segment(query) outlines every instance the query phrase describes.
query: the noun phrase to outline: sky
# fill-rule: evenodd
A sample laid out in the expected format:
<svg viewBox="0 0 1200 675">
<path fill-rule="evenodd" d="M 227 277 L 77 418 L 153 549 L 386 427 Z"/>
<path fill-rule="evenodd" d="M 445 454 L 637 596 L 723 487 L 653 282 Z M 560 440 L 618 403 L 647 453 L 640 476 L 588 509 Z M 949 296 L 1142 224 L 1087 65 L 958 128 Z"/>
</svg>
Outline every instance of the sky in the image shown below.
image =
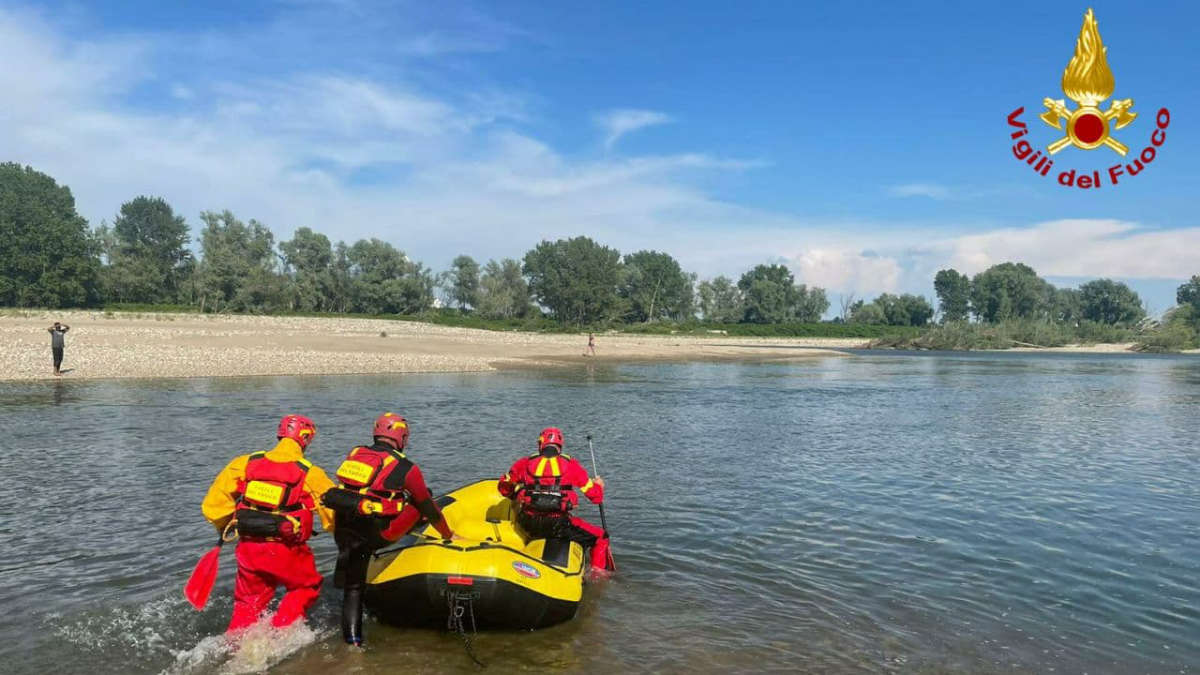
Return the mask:
<svg viewBox="0 0 1200 675">
<path fill-rule="evenodd" d="M 163 197 L 196 228 L 201 210 L 226 210 L 267 224 L 281 241 L 305 225 L 340 240 L 379 236 L 438 270 L 461 252 L 479 259 L 519 257 L 541 240 L 586 235 L 622 251 L 665 250 L 701 277 L 737 275 L 757 263 L 786 263 L 799 282 L 827 288 L 836 312 L 839 297 L 910 291 L 932 297 L 932 276 L 946 266 L 971 274 L 1003 261 L 1023 261 L 1060 286 L 1106 276 L 1129 282 L 1158 314 L 1173 304 L 1175 286 L 1200 270 L 1198 140 L 1192 120 L 1200 102 L 1200 4 L 1094 2 L 1119 98 L 1134 98 L 1137 120 L 1113 134 L 1137 153 L 1148 144 L 1159 108 L 1171 110 L 1165 142 L 1141 174 L 1092 190 L 1062 187 L 1014 158 L 1007 116 L 1022 105 L 1031 143 L 1040 149 L 1063 134 L 1038 121 L 1043 98 L 1064 98 L 1059 84 L 1089 4 L 1062 2 L 955 3 L 605 2 L 388 2 L 361 0 L 42 2 L 0 1 L 0 160 L 29 164 L 71 187 L 80 211 L 93 225 L 112 220 L 121 203 L 141 194 Z M 1057 169 L 1101 170 L 1122 160 L 1109 149 L 1067 149 L 1054 156 Z"/>
</svg>

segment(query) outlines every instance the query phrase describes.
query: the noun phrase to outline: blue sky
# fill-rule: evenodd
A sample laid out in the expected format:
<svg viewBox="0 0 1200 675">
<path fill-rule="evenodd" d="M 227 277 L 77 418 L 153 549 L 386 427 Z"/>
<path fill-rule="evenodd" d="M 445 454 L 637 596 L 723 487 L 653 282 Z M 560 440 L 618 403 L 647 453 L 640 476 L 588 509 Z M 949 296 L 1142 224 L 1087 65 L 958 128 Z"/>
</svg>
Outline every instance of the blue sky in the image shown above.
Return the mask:
<svg viewBox="0 0 1200 675">
<path fill-rule="evenodd" d="M 932 272 L 949 264 L 971 273 L 1006 259 L 1024 260 L 1060 284 L 1106 275 L 1130 281 L 1158 312 L 1170 305 L 1179 279 L 1200 272 L 1200 227 L 1195 220 L 1197 139 L 1189 120 L 1197 102 L 1199 6 L 1189 3 L 1094 3 L 1120 98 L 1133 97 L 1139 119 L 1115 135 L 1136 151 L 1146 145 L 1158 107 L 1173 111 L 1166 144 L 1143 174 L 1098 190 L 1066 189 L 1013 159 L 1005 116 L 1022 104 L 1035 146 L 1044 147 L 1056 134 L 1037 119 L 1042 97 L 1063 98 L 1059 83 L 1088 3 L 776 3 L 448 3 L 297 0 L 286 2 L 0 4 L 0 89 L 11 99 L 0 111 L 0 159 L 29 163 L 70 185 L 89 221 L 109 220 L 123 201 L 142 193 L 164 196 L 194 224 L 203 209 L 225 209 L 267 223 L 282 238 L 304 225 L 345 240 L 378 235 L 438 269 L 464 251 L 479 259 L 520 255 L 540 239 L 587 234 L 627 252 L 647 247 L 670 251 L 699 275 L 736 274 L 758 261 L 785 261 L 801 281 L 827 287 L 831 295 L 907 291 L 930 294 Z M 1056 167 L 1104 168 L 1117 161 L 1112 151 L 1068 149 L 1056 156 Z"/>
</svg>

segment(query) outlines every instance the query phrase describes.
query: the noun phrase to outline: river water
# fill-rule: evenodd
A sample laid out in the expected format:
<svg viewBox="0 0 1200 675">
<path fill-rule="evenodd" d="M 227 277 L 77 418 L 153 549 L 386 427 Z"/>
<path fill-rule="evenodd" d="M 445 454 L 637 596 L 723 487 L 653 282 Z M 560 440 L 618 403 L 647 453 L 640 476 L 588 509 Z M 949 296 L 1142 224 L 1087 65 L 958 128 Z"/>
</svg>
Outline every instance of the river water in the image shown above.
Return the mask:
<svg viewBox="0 0 1200 675">
<path fill-rule="evenodd" d="M 619 575 L 589 588 L 576 620 L 538 633 L 481 633 L 474 648 L 490 670 L 614 671 L 1001 672 L 1175 673 L 1200 671 L 1200 358 L 1013 354 L 867 354 L 790 363 L 629 365 L 494 374 L 0 383 L 0 472 L 8 486 L 0 520 L 0 664 L 14 673 L 205 673 L 251 671 L 269 666 L 281 673 L 473 672 L 456 635 L 367 624 L 369 651 L 353 654 L 339 643 L 336 591 L 328 584 L 307 628 L 256 637 L 232 655 L 219 637 L 228 619 L 234 563 L 227 551 L 209 609 L 197 613 L 183 600 L 180 587 L 213 537 L 197 506 L 214 474 L 235 454 L 268 447 L 280 412 L 310 414 L 321 428 L 309 458 L 331 470 L 384 409 L 405 413 L 413 424 L 412 452 L 436 492 L 503 472 L 546 424 L 565 427 L 569 451 L 585 458 L 584 433 L 594 433 L 601 472 L 609 481 L 608 511 Z M 313 540 L 322 571 L 333 570 L 334 543 L 327 535 Z"/>
</svg>

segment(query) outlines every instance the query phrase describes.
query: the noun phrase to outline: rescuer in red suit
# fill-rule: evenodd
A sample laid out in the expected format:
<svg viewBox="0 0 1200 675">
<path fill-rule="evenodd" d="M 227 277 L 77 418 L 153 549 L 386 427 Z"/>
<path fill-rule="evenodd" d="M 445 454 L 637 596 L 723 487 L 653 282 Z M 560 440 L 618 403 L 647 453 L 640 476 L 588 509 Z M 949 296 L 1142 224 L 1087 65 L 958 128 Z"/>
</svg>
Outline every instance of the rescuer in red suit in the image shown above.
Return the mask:
<svg viewBox="0 0 1200 675">
<path fill-rule="evenodd" d="M 587 471 L 581 463 L 562 452 L 564 445 L 563 433 L 559 428 L 551 427 L 543 430 L 538 438 L 538 453 L 517 460 L 499 482 L 498 487 L 500 494 L 515 500 L 518 509 L 516 523 L 534 538 L 566 538 L 592 548 L 591 565 L 594 571 L 610 570 L 609 541 L 603 529 L 569 513 L 578 503 L 577 489 L 593 503 L 600 504 L 603 500 L 604 481 L 600 477 L 590 478 Z"/>
<path fill-rule="evenodd" d="M 420 470 L 404 453 L 409 437 L 409 426 L 404 417 L 389 412 L 379 417 L 374 424 L 372 445 L 355 447 L 337 470 L 338 486 L 325 493 L 324 504 L 333 509 L 336 515 L 335 540 L 340 548 L 334 584 L 343 588 L 342 631 L 346 643 L 357 646 L 362 646 L 362 597 L 370 554 L 404 536 L 423 518 L 435 527 L 443 539 L 454 539 L 454 534 L 434 500 Z"/>
<path fill-rule="evenodd" d="M 274 595 L 277 586 L 284 586 L 285 593 L 272 620 L 273 626 L 282 627 L 302 618 L 318 597 L 323 578 L 317 571 L 313 554 L 306 542 L 313 533 L 313 511 L 318 512 L 324 529 L 332 530 L 334 513 L 320 506 L 320 497 L 333 485 L 323 470 L 304 459 L 304 451 L 316 436 L 316 426 L 308 417 L 287 414 L 280 422 L 277 432 L 278 444 L 271 450 L 237 457 L 228 464 L 214 480 L 202 504 L 203 515 L 222 533 L 233 520 L 238 534 L 236 557 L 238 565 L 232 617 L 228 629 L 231 633 L 254 624 Z"/>
</svg>

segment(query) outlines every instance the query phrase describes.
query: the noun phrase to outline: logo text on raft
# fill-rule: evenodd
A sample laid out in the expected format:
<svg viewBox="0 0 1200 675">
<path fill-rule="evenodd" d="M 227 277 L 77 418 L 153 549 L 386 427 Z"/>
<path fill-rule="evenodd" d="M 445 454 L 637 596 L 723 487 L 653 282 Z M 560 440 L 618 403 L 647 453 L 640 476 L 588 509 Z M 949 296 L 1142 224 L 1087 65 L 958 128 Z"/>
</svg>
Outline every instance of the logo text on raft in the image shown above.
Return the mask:
<svg viewBox="0 0 1200 675">
<path fill-rule="evenodd" d="M 1059 185 L 1098 189 L 1106 182 L 1115 186 L 1123 176 L 1135 176 L 1150 164 L 1165 141 L 1170 115 L 1168 108 L 1160 108 L 1155 117 L 1155 126 L 1144 149 L 1129 158 L 1129 147 L 1115 138 L 1112 132 L 1130 125 L 1139 114 L 1133 111 L 1133 99 L 1112 100 L 1107 110 L 1100 110 L 1100 104 L 1112 95 L 1115 85 L 1113 74 L 1107 63 L 1107 48 L 1102 44 L 1093 10 L 1086 13 L 1074 53 L 1062 76 L 1062 92 L 1079 106 L 1072 111 L 1064 100 L 1045 98 L 1043 104 L 1046 109 L 1039 117 L 1046 125 L 1066 133 L 1047 145 L 1044 152 L 1034 147 L 1026 136 L 1030 130 L 1020 118 L 1025 110 L 1022 105 L 1007 116 L 1008 125 L 1016 129 L 1009 134 L 1014 142 L 1012 152 L 1015 158 L 1026 163 L 1040 176 L 1049 176 L 1056 160 L 1049 158 L 1070 146 L 1083 151 L 1106 148 L 1126 159 L 1106 167 L 1103 173 L 1099 170 L 1059 169 L 1055 174 Z"/>
<path fill-rule="evenodd" d="M 525 577 L 535 579 L 540 577 L 540 573 L 536 568 L 529 564 L 522 561 L 514 561 L 512 564 L 512 568 L 519 574 Z"/>
</svg>

